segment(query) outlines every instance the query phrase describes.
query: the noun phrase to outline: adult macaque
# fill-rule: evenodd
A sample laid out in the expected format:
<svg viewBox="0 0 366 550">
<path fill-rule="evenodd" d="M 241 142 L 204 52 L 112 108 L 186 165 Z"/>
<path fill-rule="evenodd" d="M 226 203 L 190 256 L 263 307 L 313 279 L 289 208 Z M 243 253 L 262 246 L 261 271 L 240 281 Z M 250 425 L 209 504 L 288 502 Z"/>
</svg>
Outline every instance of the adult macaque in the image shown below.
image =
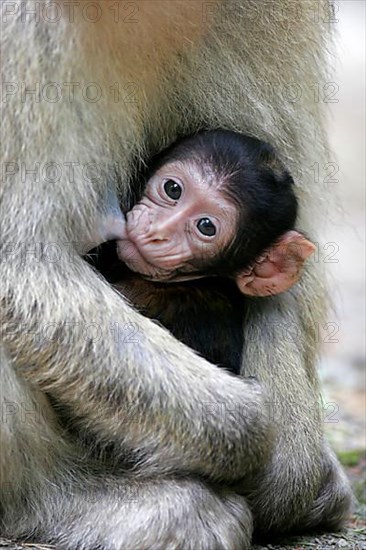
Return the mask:
<svg viewBox="0 0 366 550">
<path fill-rule="evenodd" d="M 335 528 L 342 524 L 349 508 L 350 490 L 335 458 L 323 440 L 315 366 L 318 328 L 325 312 L 321 265 L 310 264 L 297 284 L 287 292 L 248 305 L 243 333 L 242 376 L 253 375 L 258 381 L 235 377 L 209 363 L 136 311 L 83 259 L 80 242 L 91 240 L 108 209 L 111 193 L 127 206 L 137 165 L 158 153 L 178 138 L 203 129 L 225 128 L 256 136 L 272 144 L 286 166 L 304 175 L 296 190 L 300 208 L 299 226 L 314 240 L 319 209 L 327 201 L 326 190 L 312 179 L 311 165 L 327 161 L 320 102 L 314 102 L 313 86 L 325 84 L 325 46 L 329 25 L 325 16 L 313 17 L 319 2 L 310 0 L 273 2 L 250 0 L 218 1 L 142 0 L 133 2 L 134 14 L 124 2 L 1 2 L 1 56 L 3 88 L 1 139 L 1 323 L 2 327 L 0 477 L 2 535 L 55 543 L 58 548 L 88 550 L 249 548 L 253 529 L 264 534 L 318 527 Z M 288 102 L 283 90 L 291 83 L 301 83 L 301 101 Z M 140 327 L 136 343 L 125 343 L 123 329 L 131 322 Z M 284 338 L 284 327 L 296 327 L 296 339 Z M 61 430 L 58 406 L 68 418 Z M 115 228 L 105 228 L 105 235 L 119 236 Z M 50 262 L 50 244 L 59 254 Z M 268 419 L 265 402 L 275 414 Z"/>
<path fill-rule="evenodd" d="M 265 296 L 277 294 L 289 289 L 298 279 L 305 260 L 315 250 L 315 246 L 302 235 L 293 229 L 297 214 L 297 201 L 294 191 L 293 179 L 281 164 L 270 146 L 259 140 L 228 131 L 216 130 L 181 140 L 155 159 L 148 175 L 142 198 L 128 213 L 124 239 L 117 243 L 118 255 L 134 271 L 143 275 L 144 279 L 131 271 L 121 268 L 120 262 L 115 266 L 116 286 L 144 315 L 157 320 L 177 338 L 215 364 L 221 364 L 236 374 L 240 373 L 245 309 L 244 296 Z M 111 227 L 121 222 L 121 217 L 111 212 L 105 225 Z M 205 279 L 186 282 L 201 277 Z"/>
</svg>

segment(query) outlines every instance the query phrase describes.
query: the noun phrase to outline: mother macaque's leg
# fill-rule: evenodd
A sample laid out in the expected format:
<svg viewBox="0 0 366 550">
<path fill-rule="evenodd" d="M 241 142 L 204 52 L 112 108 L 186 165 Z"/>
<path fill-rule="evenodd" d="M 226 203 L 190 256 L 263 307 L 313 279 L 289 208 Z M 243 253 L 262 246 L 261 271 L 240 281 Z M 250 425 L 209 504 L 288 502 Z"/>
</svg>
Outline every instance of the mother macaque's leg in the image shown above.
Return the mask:
<svg viewBox="0 0 366 550">
<path fill-rule="evenodd" d="M 197 480 L 171 477 L 145 478 L 143 472 L 138 476 L 133 472 L 124 471 L 121 465 L 114 468 L 104 459 L 72 444 L 58 424 L 56 414 L 43 394 L 29 387 L 15 374 L 11 360 L 1 353 L 2 382 L 0 389 L 1 416 L 0 433 L 2 443 L 0 457 L 0 498 L 1 502 L 0 533 L 5 537 L 55 543 L 59 549 L 68 550 L 72 548 L 114 550 L 180 548 L 225 549 L 249 548 L 252 531 L 252 517 L 244 498 L 224 489 L 214 489 Z"/>
<path fill-rule="evenodd" d="M 309 271 L 305 271 L 299 284 L 288 293 L 263 300 L 252 305 L 249 312 L 251 322 L 246 325 L 244 333 L 243 376 L 255 375 L 269 389 L 268 413 L 275 426 L 275 447 L 270 459 L 255 479 L 250 503 L 254 518 L 255 528 L 258 533 L 283 532 L 321 526 L 335 528 L 341 524 L 349 514 L 351 499 L 350 485 L 328 445 L 324 443 L 322 432 L 322 413 L 316 373 L 313 364 L 317 346 L 316 322 L 320 321 L 319 312 L 304 307 L 304 294 L 312 295 L 312 303 L 319 303 L 322 289 L 313 264 Z M 252 354 L 260 330 L 267 345 L 255 349 L 259 362 L 249 364 L 248 359 Z M 263 364 L 271 364 L 271 369 L 264 369 Z M 308 368 L 302 368 L 304 359 Z M 303 347 L 305 340 L 309 346 Z"/>
</svg>

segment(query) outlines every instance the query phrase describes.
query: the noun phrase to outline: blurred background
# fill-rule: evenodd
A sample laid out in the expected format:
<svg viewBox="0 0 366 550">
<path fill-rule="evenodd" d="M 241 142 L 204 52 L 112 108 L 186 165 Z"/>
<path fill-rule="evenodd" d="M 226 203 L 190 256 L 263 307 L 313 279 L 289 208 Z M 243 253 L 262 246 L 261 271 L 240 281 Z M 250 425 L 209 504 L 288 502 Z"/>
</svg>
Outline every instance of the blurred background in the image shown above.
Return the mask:
<svg viewBox="0 0 366 550">
<path fill-rule="evenodd" d="M 339 171 L 334 177 L 339 182 L 333 184 L 338 194 L 339 212 L 335 222 L 326 229 L 323 242 L 335 243 L 328 248 L 333 263 L 327 263 L 334 306 L 334 311 L 329 312 L 329 323 L 323 345 L 324 351 L 320 367 L 323 385 L 325 426 L 328 437 L 337 451 L 347 462 L 347 454 L 352 462 L 352 454 L 366 449 L 365 334 L 365 49 L 365 2 L 361 0 L 342 0 L 336 2 L 335 27 L 338 32 L 336 70 L 334 81 L 340 88 L 334 97 L 339 101 L 330 104 L 329 137 Z"/>
</svg>

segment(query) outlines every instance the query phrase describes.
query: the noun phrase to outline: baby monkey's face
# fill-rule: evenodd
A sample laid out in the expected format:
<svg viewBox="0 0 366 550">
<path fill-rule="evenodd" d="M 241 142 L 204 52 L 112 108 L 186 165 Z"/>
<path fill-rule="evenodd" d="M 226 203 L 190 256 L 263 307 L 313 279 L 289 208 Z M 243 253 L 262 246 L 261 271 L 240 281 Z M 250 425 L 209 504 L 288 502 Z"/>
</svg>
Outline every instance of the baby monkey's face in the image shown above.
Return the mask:
<svg viewBox="0 0 366 550">
<path fill-rule="evenodd" d="M 197 264 L 203 267 L 233 240 L 238 216 L 237 208 L 228 200 L 222 190 L 223 182 L 218 179 L 209 168 L 199 167 L 193 162 L 176 161 L 162 166 L 148 181 L 143 197 L 127 215 L 126 232 L 126 240 L 118 242 L 118 255 L 131 269 L 153 279 L 161 281 L 177 280 L 181 278 L 193 278 L 188 275 L 197 271 Z"/>
</svg>

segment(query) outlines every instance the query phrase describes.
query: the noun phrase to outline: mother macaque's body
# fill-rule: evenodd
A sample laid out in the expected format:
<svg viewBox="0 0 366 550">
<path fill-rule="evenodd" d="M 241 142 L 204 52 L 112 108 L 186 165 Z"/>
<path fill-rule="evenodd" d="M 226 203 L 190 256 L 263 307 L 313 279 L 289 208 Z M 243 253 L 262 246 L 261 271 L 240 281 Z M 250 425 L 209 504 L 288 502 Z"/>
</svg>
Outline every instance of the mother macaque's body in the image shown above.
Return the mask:
<svg viewBox="0 0 366 550">
<path fill-rule="evenodd" d="M 301 216 L 300 225 L 313 239 L 317 205 L 325 204 L 325 190 L 313 181 L 311 166 L 326 159 L 319 103 L 314 102 L 312 85 L 324 83 L 324 50 L 329 14 L 314 19 L 315 1 L 273 3 L 250 0 L 222 2 L 141 0 L 132 3 L 136 10 L 132 15 L 127 4 L 94 1 L 98 14 L 90 13 L 87 2 L 58 2 L 62 15 L 51 20 L 43 2 L 2 2 L 1 60 L 5 94 L 2 104 L 1 263 L 1 320 L 3 331 L 1 398 L 3 417 L 0 444 L 1 534 L 10 537 L 34 538 L 66 548 L 115 550 L 165 548 L 237 549 L 250 547 L 253 524 L 259 534 L 322 526 L 339 527 L 348 511 L 350 491 L 336 460 L 323 439 L 315 367 L 318 326 L 324 319 L 324 292 L 320 264 L 309 267 L 298 286 L 283 295 L 264 299 L 246 310 L 242 374 L 255 376 L 259 383 L 232 376 L 204 361 L 154 323 L 135 312 L 82 258 L 80 242 L 90 240 L 103 215 L 99 204 L 107 204 L 110 189 L 117 190 L 121 201 L 127 204 L 135 165 L 163 149 L 178 137 L 205 128 L 231 128 L 272 142 L 284 162 L 304 174 L 299 190 Z M 284 101 L 283 90 L 291 82 L 302 82 L 301 102 Z M 125 343 L 123 329 L 131 321 L 139 327 L 137 342 Z M 59 429 L 58 412 L 50 403 L 61 403 L 72 432 Z M 54 100 L 47 95 L 52 82 L 64 91 Z M 283 338 L 287 326 L 296 326 L 296 340 Z M 48 257 L 51 244 L 58 256 Z M 275 415 L 269 420 L 265 403 Z"/>
</svg>

